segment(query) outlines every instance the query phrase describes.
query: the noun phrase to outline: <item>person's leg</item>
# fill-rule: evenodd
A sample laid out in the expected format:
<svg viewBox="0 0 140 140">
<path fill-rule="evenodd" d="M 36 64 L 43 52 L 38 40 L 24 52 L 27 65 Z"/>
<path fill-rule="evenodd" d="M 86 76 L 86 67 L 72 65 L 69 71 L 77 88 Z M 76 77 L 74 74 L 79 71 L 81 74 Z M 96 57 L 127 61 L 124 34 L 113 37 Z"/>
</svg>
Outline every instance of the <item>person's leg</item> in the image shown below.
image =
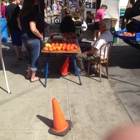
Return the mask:
<svg viewBox="0 0 140 140">
<path fill-rule="evenodd" d="M 26 78 L 29 79 L 31 78 L 31 72 L 32 74 L 31 69 L 31 68 L 32 67 L 28 66 L 28 72 Z"/>
<path fill-rule="evenodd" d="M 37 60 L 36 65 L 38 70 L 41 71 L 45 69 L 43 61 L 41 54 L 41 53 L 40 51 L 38 59 Z M 44 42 L 40 41 L 40 50 L 43 48 L 43 43 Z"/>
<path fill-rule="evenodd" d="M 31 39 L 27 41 L 28 45 L 30 45 L 31 53 L 31 72 L 32 70 L 31 77 L 31 82 L 33 82 L 39 80 L 39 77 L 36 76 L 37 66 L 38 61 L 40 53 L 40 40 L 38 39 Z"/>
<path fill-rule="evenodd" d="M 97 31 L 96 38 L 97 40 L 100 36 L 100 32 L 99 23 L 97 21 Z"/>
<path fill-rule="evenodd" d="M 82 54 L 78 54 L 77 53 L 76 58 L 77 65 L 80 70 L 80 75 L 82 76 L 86 76 L 87 74 L 87 72 L 85 70 L 85 61 L 94 60 L 94 58 L 93 54 L 85 55 L 87 54 L 80 53 Z"/>
<path fill-rule="evenodd" d="M 97 35 L 97 39 L 100 37 L 101 33 L 98 29 Z"/>
<path fill-rule="evenodd" d="M 97 34 L 98 30 L 94 30 L 94 40 L 95 42 L 97 38 Z"/>
<path fill-rule="evenodd" d="M 98 22 L 94 22 L 94 41 L 96 41 L 98 37 Z"/>
<path fill-rule="evenodd" d="M 32 71 L 31 76 L 31 82 L 38 81 L 39 79 L 40 78 L 36 76 L 36 71 Z"/>
<path fill-rule="evenodd" d="M 83 53 L 80 53 L 76 55 L 76 59 L 77 65 L 80 70 L 81 71 L 85 71 L 85 65 L 84 61 L 86 60 L 87 56 L 87 55 Z"/>
<path fill-rule="evenodd" d="M 28 54 L 26 49 L 22 41 L 22 47 L 23 59 L 24 61 L 28 60 Z"/>
<path fill-rule="evenodd" d="M 17 61 L 20 61 L 21 59 L 20 55 L 19 46 L 21 46 L 20 33 L 17 31 L 10 31 L 12 42 L 12 43 L 14 47 L 15 53 L 16 53 Z"/>
<path fill-rule="evenodd" d="M 23 44 L 26 49 L 28 53 L 29 58 L 28 59 L 28 72 L 26 76 L 27 79 L 30 79 L 31 77 L 31 72 L 32 74 L 31 67 L 31 51 L 30 47 L 27 42 L 27 39 L 23 38 L 21 38 Z M 25 46 L 26 46 L 27 47 L 25 47 Z"/>
<path fill-rule="evenodd" d="M 92 54 L 87 56 L 87 61 L 94 60 L 94 61 L 98 61 L 99 59 L 98 55 L 96 54 Z M 93 65 L 90 65 L 90 70 L 93 72 L 91 73 L 95 73 L 93 74 L 97 73 L 97 68 L 95 64 L 91 64 Z"/>
<path fill-rule="evenodd" d="M 14 45 L 14 49 L 16 54 L 17 59 L 20 58 L 20 54 L 19 47 L 16 45 Z"/>
</svg>

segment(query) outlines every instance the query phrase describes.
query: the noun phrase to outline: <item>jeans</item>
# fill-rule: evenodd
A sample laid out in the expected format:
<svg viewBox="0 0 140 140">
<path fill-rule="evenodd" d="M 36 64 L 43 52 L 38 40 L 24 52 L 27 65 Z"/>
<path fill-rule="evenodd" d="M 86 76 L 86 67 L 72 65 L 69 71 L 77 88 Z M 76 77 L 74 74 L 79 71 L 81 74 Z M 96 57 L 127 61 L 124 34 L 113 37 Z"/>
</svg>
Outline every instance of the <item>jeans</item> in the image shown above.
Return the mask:
<svg viewBox="0 0 140 140">
<path fill-rule="evenodd" d="M 37 71 L 37 69 L 39 69 L 43 68 L 43 62 L 40 56 L 41 44 L 40 40 L 35 38 L 28 39 L 26 38 L 21 38 L 22 41 L 27 50 L 28 54 L 29 52 L 29 57 L 28 66 L 31 67 L 32 72 L 33 71 Z"/>
</svg>

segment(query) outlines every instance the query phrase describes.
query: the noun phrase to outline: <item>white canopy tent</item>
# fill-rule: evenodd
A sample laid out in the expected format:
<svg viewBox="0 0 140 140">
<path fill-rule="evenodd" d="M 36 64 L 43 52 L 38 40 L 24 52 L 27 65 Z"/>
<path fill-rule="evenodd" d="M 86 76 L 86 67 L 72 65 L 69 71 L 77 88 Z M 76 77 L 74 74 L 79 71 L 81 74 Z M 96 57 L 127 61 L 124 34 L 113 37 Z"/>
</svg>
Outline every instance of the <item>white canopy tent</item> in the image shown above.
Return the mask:
<svg viewBox="0 0 140 140">
<path fill-rule="evenodd" d="M 119 21 L 120 15 L 119 17 L 120 13 L 119 14 L 120 10 L 120 0 L 101 0 L 101 6 L 103 4 L 107 5 L 108 8 L 105 13 L 105 15 L 106 13 L 105 18 L 116 18 L 117 19 L 117 23 L 115 27 L 116 30 L 120 29 L 119 28 Z"/>
</svg>

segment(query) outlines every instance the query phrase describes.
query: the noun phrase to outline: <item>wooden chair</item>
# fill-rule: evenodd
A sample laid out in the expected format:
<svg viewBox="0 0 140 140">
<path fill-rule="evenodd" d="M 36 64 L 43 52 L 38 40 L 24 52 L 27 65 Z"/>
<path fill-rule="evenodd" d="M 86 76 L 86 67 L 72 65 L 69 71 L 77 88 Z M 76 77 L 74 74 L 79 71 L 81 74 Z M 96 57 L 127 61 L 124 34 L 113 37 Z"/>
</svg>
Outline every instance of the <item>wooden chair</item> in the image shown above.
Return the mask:
<svg viewBox="0 0 140 140">
<path fill-rule="evenodd" d="M 108 77 L 108 65 L 110 54 L 111 49 L 113 45 L 113 42 L 108 42 L 104 44 L 103 44 L 100 49 L 100 53 L 99 60 L 98 61 L 92 60 L 88 61 L 88 76 L 90 71 L 90 66 L 91 64 L 95 64 L 97 66 L 97 70 L 99 73 L 100 81 L 101 83 L 102 71 L 102 64 L 106 64 L 106 69 L 107 79 Z M 101 51 L 104 51 L 104 55 L 101 55 Z M 108 47 L 110 48 L 108 49 L 107 54 L 105 53 Z"/>
</svg>

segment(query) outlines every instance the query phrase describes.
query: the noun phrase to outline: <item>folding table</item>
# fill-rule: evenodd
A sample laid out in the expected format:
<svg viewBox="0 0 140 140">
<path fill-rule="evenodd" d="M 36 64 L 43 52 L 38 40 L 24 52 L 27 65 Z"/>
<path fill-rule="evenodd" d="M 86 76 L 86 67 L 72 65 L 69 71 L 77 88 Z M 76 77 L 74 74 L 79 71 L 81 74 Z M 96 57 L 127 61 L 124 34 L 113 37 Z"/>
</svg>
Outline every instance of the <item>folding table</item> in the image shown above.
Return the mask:
<svg viewBox="0 0 140 140">
<path fill-rule="evenodd" d="M 57 51 L 53 51 L 51 52 L 47 51 L 43 51 L 43 50 L 40 52 L 48 54 L 47 55 L 47 59 L 45 71 L 45 78 L 44 87 L 48 86 L 47 85 L 48 71 L 49 68 L 50 54 L 52 54 L 56 53 L 54 54 L 58 53 L 67 54 L 71 55 L 73 62 L 76 74 L 77 75 L 79 80 L 79 84 L 82 85 L 82 81 L 81 80 L 79 71 L 77 66 L 76 61 L 75 55 L 78 53 L 81 53 L 81 50 L 78 43 L 77 39 L 75 40 L 78 47 L 79 48 L 68 51 L 62 51 L 64 50 Z M 50 36 L 48 40 L 47 42 L 50 42 Z"/>
</svg>

